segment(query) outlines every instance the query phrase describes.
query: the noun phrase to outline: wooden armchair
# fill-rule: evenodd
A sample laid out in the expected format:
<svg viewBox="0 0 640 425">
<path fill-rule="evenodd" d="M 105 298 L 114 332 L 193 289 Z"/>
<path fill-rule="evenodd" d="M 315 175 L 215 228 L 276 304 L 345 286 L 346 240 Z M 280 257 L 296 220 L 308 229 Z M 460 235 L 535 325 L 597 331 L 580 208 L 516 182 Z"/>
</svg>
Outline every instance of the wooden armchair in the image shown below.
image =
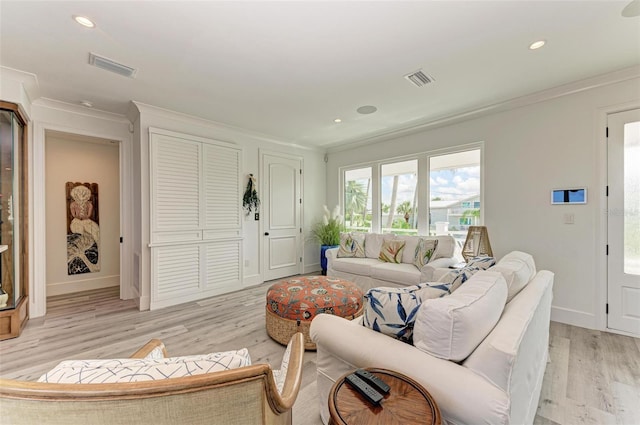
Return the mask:
<svg viewBox="0 0 640 425">
<path fill-rule="evenodd" d="M 297 333 L 291 338 L 289 362 L 282 391 L 278 391 L 271 367 L 266 364 L 259 364 L 223 371 L 186 377 L 140 382 L 101 384 L 63 384 L 28 382 L 0 379 L 0 424 L 55 424 L 66 425 L 107 424 L 111 425 L 150 424 L 225 424 L 292 424 L 291 411 L 300 387 L 304 349 L 303 334 Z M 163 343 L 158 340 L 152 340 L 133 354 L 131 358 L 143 358 L 156 349 L 167 355 Z"/>
</svg>

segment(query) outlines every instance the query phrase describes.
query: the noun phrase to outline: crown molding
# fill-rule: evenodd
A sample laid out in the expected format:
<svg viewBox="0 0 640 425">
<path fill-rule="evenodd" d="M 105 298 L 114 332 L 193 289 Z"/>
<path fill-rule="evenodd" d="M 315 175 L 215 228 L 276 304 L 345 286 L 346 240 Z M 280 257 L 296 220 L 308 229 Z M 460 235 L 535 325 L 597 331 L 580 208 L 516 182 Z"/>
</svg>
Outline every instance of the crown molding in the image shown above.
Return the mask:
<svg viewBox="0 0 640 425">
<path fill-rule="evenodd" d="M 415 122 L 403 128 L 380 132 L 370 136 L 325 144 L 328 153 L 333 153 L 382 142 L 408 135 L 469 120 L 550 100 L 577 93 L 602 87 L 630 80 L 640 78 L 640 65 L 638 65 L 558 86 L 531 94 L 496 103 L 454 114 L 424 121 Z"/>
<path fill-rule="evenodd" d="M 130 108 L 126 115 L 134 121 L 138 114 L 151 113 L 169 119 L 177 120 L 190 125 L 199 125 L 217 130 L 223 130 L 235 135 L 248 137 L 254 140 L 296 149 L 314 152 L 325 152 L 325 147 L 307 146 L 300 145 L 290 141 L 286 141 L 275 139 L 265 134 L 223 123 L 159 107 L 132 100 L 131 102 L 135 108 Z"/>
<path fill-rule="evenodd" d="M 130 122 L 126 116 L 97 109 L 86 108 L 86 107 L 48 98 L 40 98 L 33 102 L 33 107 L 39 107 L 63 111 L 79 115 L 115 122 L 130 124 Z"/>
</svg>

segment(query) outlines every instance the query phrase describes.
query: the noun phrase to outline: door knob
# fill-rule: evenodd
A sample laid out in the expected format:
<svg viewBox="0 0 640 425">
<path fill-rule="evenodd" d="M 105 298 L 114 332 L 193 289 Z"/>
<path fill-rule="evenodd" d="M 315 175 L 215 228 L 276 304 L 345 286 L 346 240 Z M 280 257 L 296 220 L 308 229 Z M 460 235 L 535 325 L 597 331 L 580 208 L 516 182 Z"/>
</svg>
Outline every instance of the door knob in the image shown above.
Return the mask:
<svg viewBox="0 0 640 425">
<path fill-rule="evenodd" d="M 269 236 L 269 232 L 265 232 L 264 234 L 265 236 Z"/>
</svg>

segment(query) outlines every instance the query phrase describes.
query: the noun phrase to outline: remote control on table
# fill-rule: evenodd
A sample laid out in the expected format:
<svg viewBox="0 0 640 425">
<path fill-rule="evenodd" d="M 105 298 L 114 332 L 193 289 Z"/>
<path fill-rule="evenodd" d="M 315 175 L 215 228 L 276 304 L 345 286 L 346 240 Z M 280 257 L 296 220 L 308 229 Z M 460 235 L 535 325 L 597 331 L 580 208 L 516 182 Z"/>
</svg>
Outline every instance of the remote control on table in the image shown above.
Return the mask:
<svg viewBox="0 0 640 425">
<path fill-rule="evenodd" d="M 382 394 L 381 394 L 359 377 L 355 374 L 349 374 L 345 379 L 347 383 L 357 391 L 370 402 L 377 405 L 379 404 L 383 398 Z"/>
<path fill-rule="evenodd" d="M 362 379 L 384 394 L 388 394 L 390 390 L 390 386 L 377 376 L 366 370 L 362 369 L 357 369 L 355 373 Z"/>
</svg>

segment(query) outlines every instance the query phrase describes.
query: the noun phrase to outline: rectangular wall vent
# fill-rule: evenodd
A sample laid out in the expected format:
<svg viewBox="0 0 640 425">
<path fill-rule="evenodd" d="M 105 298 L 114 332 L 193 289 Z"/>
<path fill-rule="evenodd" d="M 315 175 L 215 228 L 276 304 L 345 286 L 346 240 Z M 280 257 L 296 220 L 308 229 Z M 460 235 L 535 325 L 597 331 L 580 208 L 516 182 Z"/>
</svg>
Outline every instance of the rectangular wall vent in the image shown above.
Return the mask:
<svg viewBox="0 0 640 425">
<path fill-rule="evenodd" d="M 97 67 L 126 77 L 133 78 L 135 77 L 137 70 L 133 68 L 116 62 L 110 59 L 91 53 L 89 55 L 89 64 Z"/>
<path fill-rule="evenodd" d="M 433 77 L 427 75 L 421 70 L 417 71 L 406 75 L 403 77 L 414 85 L 418 87 L 422 87 L 435 81 Z"/>
</svg>

